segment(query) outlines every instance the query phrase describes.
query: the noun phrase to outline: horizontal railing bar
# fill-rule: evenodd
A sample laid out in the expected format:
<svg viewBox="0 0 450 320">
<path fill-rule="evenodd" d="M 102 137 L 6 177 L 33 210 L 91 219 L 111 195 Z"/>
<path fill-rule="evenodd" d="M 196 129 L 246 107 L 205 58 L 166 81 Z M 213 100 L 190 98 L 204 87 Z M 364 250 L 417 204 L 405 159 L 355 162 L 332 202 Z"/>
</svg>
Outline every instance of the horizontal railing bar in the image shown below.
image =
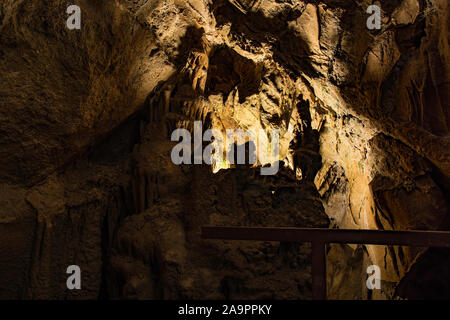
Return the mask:
<svg viewBox="0 0 450 320">
<path fill-rule="evenodd" d="M 291 242 L 309 242 L 336 243 L 361 244 L 384 245 L 393 245 L 423 247 L 450 247 L 450 231 L 426 231 L 410 230 L 402 231 L 380 230 L 342 229 L 299 228 L 283 227 L 231 227 L 207 226 L 202 228 L 202 238 L 207 239 L 236 240 L 270 241 Z"/>
</svg>

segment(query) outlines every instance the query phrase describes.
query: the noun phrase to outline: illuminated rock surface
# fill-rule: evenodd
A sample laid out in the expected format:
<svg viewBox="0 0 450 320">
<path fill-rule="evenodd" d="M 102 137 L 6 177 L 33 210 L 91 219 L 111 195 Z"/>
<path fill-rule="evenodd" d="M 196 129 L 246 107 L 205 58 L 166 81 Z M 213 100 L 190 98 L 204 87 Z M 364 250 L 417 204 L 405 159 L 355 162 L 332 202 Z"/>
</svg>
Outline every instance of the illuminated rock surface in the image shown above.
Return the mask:
<svg viewBox="0 0 450 320">
<path fill-rule="evenodd" d="M 309 249 L 307 245 L 210 241 L 199 240 L 201 225 L 291 226 L 378 229 L 448 229 L 448 199 L 450 164 L 448 85 L 448 0 L 408 0 L 382 1 L 382 30 L 367 30 L 365 10 L 372 1 L 325 0 L 320 2 L 306 1 L 239 0 L 77 1 L 82 10 L 82 30 L 68 30 L 65 25 L 67 1 L 3 1 L 0 5 L 0 272 L 0 298 L 249 298 L 310 299 L 311 291 Z M 379 246 L 332 246 L 328 253 L 328 298 L 393 298 L 398 284 L 401 297 L 450 296 L 449 287 L 413 285 L 419 278 L 449 283 L 447 251 L 417 249 Z M 213 172 L 207 165 L 176 166 L 170 161 L 171 131 L 178 127 L 192 129 L 193 120 L 202 120 L 209 129 L 280 129 L 280 159 L 286 164 L 275 177 L 260 177 L 258 168 L 241 167 Z M 369 293 L 365 285 L 367 265 L 378 264 L 382 270 L 383 290 Z M 82 291 L 69 291 L 66 287 L 66 268 L 73 263 L 82 267 Z"/>
</svg>

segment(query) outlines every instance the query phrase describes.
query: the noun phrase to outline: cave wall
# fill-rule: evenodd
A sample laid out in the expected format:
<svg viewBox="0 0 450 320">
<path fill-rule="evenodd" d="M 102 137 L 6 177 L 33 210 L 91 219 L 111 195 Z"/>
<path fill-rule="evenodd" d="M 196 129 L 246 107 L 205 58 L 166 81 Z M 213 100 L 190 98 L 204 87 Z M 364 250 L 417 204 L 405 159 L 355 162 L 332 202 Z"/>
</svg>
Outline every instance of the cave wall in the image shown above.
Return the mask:
<svg viewBox="0 0 450 320">
<path fill-rule="evenodd" d="M 82 30 L 68 30 L 65 25 L 67 1 L 4 1 L 0 5 L 0 135 L 0 298 L 200 298 L 206 291 L 209 298 L 309 298 L 308 247 L 288 245 L 202 242 L 197 239 L 200 224 L 231 224 L 326 227 L 348 228 L 399 229 L 448 229 L 449 150 L 448 119 L 448 2 L 444 0 L 410 0 L 382 1 L 382 30 L 367 30 L 365 10 L 372 1 L 171 0 L 149 1 L 73 1 L 82 8 Z M 328 255 L 329 298 L 393 298 L 398 282 L 402 281 L 400 294 L 417 298 L 417 289 L 410 285 L 425 272 L 432 279 L 434 261 L 442 252 L 383 246 L 331 246 Z M 261 182 L 254 169 L 225 166 L 214 176 L 207 167 L 182 168 L 171 165 L 168 154 L 173 145 L 168 139 L 175 126 L 191 129 L 193 120 L 202 120 L 211 128 L 281 130 L 280 159 L 284 163 L 276 178 Z M 369 263 L 382 266 L 383 292 L 368 293 L 361 280 Z M 82 269 L 85 289 L 79 292 L 65 289 L 66 267 L 77 263 Z M 345 275 L 352 279 L 345 285 Z"/>
</svg>

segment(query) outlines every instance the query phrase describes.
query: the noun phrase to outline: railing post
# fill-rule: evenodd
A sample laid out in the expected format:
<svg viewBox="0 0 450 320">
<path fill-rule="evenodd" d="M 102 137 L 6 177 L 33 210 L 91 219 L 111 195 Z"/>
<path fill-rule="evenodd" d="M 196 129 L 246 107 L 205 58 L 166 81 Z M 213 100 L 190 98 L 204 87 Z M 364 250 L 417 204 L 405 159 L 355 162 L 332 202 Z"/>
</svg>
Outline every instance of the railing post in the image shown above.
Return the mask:
<svg viewBox="0 0 450 320">
<path fill-rule="evenodd" d="M 312 292 L 313 300 L 326 300 L 326 243 L 319 241 L 315 241 L 313 240 L 311 244 L 312 246 L 312 262 L 311 266 L 312 272 Z"/>
</svg>

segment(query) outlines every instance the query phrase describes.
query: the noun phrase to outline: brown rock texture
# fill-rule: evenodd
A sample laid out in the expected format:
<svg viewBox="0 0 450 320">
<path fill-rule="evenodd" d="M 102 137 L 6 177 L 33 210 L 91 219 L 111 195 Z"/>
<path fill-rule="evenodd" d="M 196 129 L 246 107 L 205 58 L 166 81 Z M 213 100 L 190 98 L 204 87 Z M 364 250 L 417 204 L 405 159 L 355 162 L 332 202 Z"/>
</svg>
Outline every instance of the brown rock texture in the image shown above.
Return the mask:
<svg viewBox="0 0 450 320">
<path fill-rule="evenodd" d="M 0 228 L 0 299 L 270 299 L 307 299 L 311 297 L 310 250 L 307 244 L 201 240 L 201 225 L 274 226 L 400 230 L 449 230 L 449 203 L 450 173 L 449 102 L 448 0 L 404 0 L 376 1 L 382 10 L 381 30 L 370 30 L 366 27 L 368 0 L 281 1 L 269 0 L 102 0 L 46 1 L 4 0 L 0 2 Z M 328 299 L 450 298 L 448 250 L 415 249 L 406 247 L 331 245 L 327 253 Z M 238 129 L 265 132 L 259 138 L 268 149 L 271 130 L 280 130 L 279 171 L 275 176 L 260 176 L 261 158 L 254 167 L 227 163 L 177 166 L 170 159 L 173 129 L 184 128 L 192 131 L 195 120 L 203 121 L 203 129 Z M 368 291 L 365 285 L 367 265 L 377 264 L 382 269 L 382 290 Z M 68 290 L 66 268 L 75 264 L 82 269 L 82 290 Z M 68 30 L 66 8 L 73 3 L 81 7 L 81 30 Z"/>
</svg>

